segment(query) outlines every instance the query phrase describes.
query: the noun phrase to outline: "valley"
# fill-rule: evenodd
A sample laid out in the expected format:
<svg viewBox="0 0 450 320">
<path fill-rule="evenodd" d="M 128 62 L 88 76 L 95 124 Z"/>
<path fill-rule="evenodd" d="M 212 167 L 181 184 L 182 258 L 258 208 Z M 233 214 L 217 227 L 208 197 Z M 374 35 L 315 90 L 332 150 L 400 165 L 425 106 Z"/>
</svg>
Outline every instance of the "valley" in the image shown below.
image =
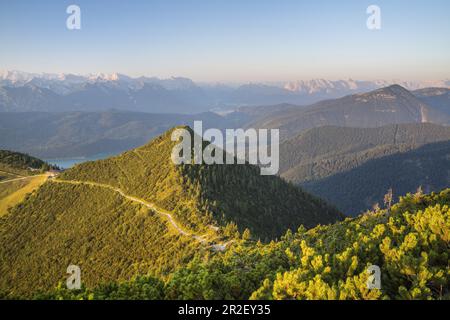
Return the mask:
<svg viewBox="0 0 450 320">
<path fill-rule="evenodd" d="M 250 127 L 263 128 L 279 128 L 281 140 L 287 139 L 296 135 L 307 129 L 324 126 L 332 126 L 366 128 L 371 128 L 394 124 L 417 123 L 431 123 L 445 125 L 450 125 L 450 112 L 448 108 L 443 109 L 423 102 L 420 97 L 416 97 L 413 93 L 398 85 L 387 87 L 365 93 L 347 96 L 337 99 L 326 100 L 304 107 L 289 105 L 269 113 L 246 125 Z"/>
</svg>

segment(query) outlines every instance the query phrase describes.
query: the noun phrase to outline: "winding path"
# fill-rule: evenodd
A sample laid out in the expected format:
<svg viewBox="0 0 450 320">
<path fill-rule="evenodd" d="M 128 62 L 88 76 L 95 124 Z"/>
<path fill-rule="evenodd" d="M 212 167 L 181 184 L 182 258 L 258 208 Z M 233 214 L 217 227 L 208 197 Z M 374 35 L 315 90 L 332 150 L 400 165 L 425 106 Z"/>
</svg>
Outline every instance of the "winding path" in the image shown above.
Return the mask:
<svg viewBox="0 0 450 320">
<path fill-rule="evenodd" d="M 176 222 L 172 215 L 164 210 L 158 207 L 154 204 L 132 196 L 125 194 L 121 189 L 105 184 L 100 183 L 83 181 L 73 180 L 61 180 L 54 178 L 49 181 L 57 183 L 63 183 L 77 185 L 87 185 L 99 187 L 108 189 L 118 193 L 123 197 L 129 200 L 140 204 L 145 206 L 155 212 L 166 217 L 172 226 L 181 234 L 185 236 L 189 236 L 193 238 L 199 242 L 203 244 L 208 244 L 208 242 L 205 235 L 200 236 L 195 234 L 192 234 L 182 229 Z M 229 244 L 234 241 L 230 241 L 226 243 L 215 244 L 211 244 L 211 248 L 216 251 L 224 251 Z"/>
</svg>

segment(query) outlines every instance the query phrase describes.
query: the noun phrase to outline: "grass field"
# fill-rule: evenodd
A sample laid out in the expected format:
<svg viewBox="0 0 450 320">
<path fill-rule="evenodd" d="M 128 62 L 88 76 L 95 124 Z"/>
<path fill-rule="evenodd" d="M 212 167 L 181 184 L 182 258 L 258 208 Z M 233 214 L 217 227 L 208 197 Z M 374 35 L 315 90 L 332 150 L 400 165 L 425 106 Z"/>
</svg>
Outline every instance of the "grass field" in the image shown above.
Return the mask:
<svg viewBox="0 0 450 320">
<path fill-rule="evenodd" d="M 0 171 L 0 181 L 3 181 L 13 179 L 19 177 L 19 176 L 10 172 L 5 171 L 1 170 Z"/>
<path fill-rule="evenodd" d="M 29 179 L 23 180 L 13 181 L 1 184 L 0 185 L 0 216 L 1 216 L 7 213 L 8 208 L 12 207 L 21 202 L 25 198 L 26 194 L 34 191 L 46 181 L 47 176 L 40 175 L 38 176 L 30 177 Z"/>
</svg>

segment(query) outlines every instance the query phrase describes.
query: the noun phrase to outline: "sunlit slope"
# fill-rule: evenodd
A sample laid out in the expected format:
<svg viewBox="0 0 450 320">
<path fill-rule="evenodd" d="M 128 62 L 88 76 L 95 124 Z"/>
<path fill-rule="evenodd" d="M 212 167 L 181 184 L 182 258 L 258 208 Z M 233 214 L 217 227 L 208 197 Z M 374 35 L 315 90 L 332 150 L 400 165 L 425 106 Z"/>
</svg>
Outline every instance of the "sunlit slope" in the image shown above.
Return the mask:
<svg viewBox="0 0 450 320">
<path fill-rule="evenodd" d="M 112 190 L 94 186 L 47 182 L 29 198 L 0 219 L 0 271 L 2 275 L 0 282 L 0 291 L 6 291 L 13 295 L 27 295 L 33 292 L 50 290 L 67 278 L 66 269 L 71 263 L 81 267 L 83 284 L 90 286 L 109 281 L 128 280 L 138 274 L 157 274 L 161 276 L 186 262 L 194 251 L 198 251 L 201 244 L 190 237 L 185 236 L 174 230 L 166 220 L 144 206 L 128 200 Z"/>
<path fill-rule="evenodd" d="M 254 236 L 263 239 L 274 238 L 284 233 L 287 228 L 296 229 L 302 224 L 308 227 L 333 222 L 342 217 L 337 211 L 322 201 L 275 176 L 261 176 L 259 167 L 249 165 L 175 165 L 171 160 L 171 152 L 176 142 L 171 141 L 171 130 L 147 144 L 116 157 L 79 165 L 61 175 L 59 179 L 64 180 L 89 181 L 102 183 L 119 188 L 128 194 L 139 197 L 173 213 L 175 218 L 187 229 L 198 232 L 205 232 L 213 226 L 218 227 L 236 223 L 240 231 L 248 228 Z"/>
<path fill-rule="evenodd" d="M 21 153 L 5 150 L 0 150 L 0 216 L 6 214 L 9 208 L 11 208 L 25 199 L 26 195 L 34 191 L 45 182 L 48 176 L 45 172 L 51 168 L 48 164 L 41 160 Z"/>
<path fill-rule="evenodd" d="M 238 231 L 250 230 L 254 239 L 272 239 L 284 233 L 289 228 L 296 229 L 302 224 L 310 228 L 320 223 L 329 223 L 341 218 L 341 214 L 325 203 L 276 177 L 262 177 L 258 167 L 247 165 L 191 165 L 177 166 L 172 163 L 170 156 L 173 144 L 170 131 L 146 145 L 113 158 L 78 165 L 55 178 L 51 178 L 35 192 L 0 218 L 0 274 L 0 291 L 6 292 L 7 296 L 27 296 L 38 291 L 47 292 L 66 279 L 66 269 L 71 263 L 80 266 L 82 271 L 82 283 L 89 287 L 112 281 L 127 281 L 138 275 L 154 275 L 163 279 L 174 270 L 185 267 L 195 254 L 202 256 L 229 249 L 240 236 Z"/>
<path fill-rule="evenodd" d="M 12 181 L 5 180 L 2 184 L 0 181 L 0 216 L 7 213 L 8 209 L 13 207 L 23 201 L 27 195 L 33 192 L 47 180 L 47 175 L 28 176 L 26 179 L 16 178 Z M 14 180 L 19 179 L 21 180 Z"/>
</svg>

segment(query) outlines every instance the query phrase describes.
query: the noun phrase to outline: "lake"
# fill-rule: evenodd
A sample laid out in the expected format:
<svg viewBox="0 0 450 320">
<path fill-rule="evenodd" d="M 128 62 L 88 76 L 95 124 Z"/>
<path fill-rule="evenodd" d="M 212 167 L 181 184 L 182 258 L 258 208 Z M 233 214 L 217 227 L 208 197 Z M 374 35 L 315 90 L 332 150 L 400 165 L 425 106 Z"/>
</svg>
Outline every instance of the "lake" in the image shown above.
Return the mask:
<svg viewBox="0 0 450 320">
<path fill-rule="evenodd" d="M 55 165 L 62 169 L 67 169 L 72 167 L 77 164 L 89 161 L 93 161 L 107 158 L 112 156 L 115 154 L 97 154 L 99 155 L 95 155 L 87 157 L 62 158 L 52 159 L 42 159 L 45 161 L 50 164 Z"/>
</svg>

